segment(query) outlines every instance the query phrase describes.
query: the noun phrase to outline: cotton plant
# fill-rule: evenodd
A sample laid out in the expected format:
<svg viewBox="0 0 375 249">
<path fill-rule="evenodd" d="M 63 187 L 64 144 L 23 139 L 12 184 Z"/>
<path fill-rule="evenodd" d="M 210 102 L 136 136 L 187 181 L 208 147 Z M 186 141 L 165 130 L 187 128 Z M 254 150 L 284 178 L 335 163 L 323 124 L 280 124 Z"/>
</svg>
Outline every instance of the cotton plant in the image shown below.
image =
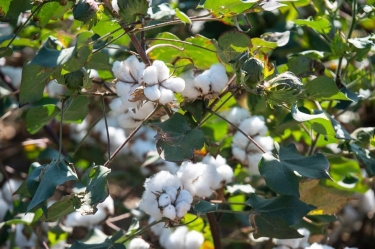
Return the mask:
<svg viewBox="0 0 375 249">
<path fill-rule="evenodd" d="M 195 76 L 194 70 L 188 70 L 179 76 L 185 80 L 185 89 L 181 93 L 181 95 L 190 100 L 194 100 L 198 98 L 211 99 L 216 98 L 223 89 L 224 89 L 228 82 L 228 77 L 225 68 L 222 64 L 218 63 L 213 65 L 207 70 L 206 70 L 201 74 Z"/>
<path fill-rule="evenodd" d="M 237 131 L 233 136 L 232 145 L 231 144 L 233 157 L 239 161 L 244 165 L 247 166 L 247 169 L 250 175 L 259 175 L 258 164 L 262 157 L 263 153 L 260 149 L 245 136 L 241 132 Z M 253 138 L 255 142 L 265 149 L 266 152 L 271 152 L 273 149 L 273 140 L 270 136 L 266 136 L 268 129 L 262 116 L 251 116 L 239 122 L 239 128 L 248 135 Z M 230 111 L 228 116 L 231 116 Z M 233 120 L 237 122 L 240 120 Z"/>
</svg>

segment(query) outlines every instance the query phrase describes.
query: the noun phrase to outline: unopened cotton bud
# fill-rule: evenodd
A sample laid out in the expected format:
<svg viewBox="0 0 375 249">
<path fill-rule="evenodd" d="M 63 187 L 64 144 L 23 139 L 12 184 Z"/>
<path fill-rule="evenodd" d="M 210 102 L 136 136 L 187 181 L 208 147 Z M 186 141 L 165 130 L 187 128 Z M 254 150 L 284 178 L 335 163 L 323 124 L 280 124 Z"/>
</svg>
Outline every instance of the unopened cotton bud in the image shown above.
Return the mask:
<svg viewBox="0 0 375 249">
<path fill-rule="evenodd" d="M 146 84 L 152 86 L 150 85 L 154 85 L 158 83 L 158 72 L 156 67 L 154 66 L 150 66 L 146 68 L 143 73 L 143 79 Z"/>
<path fill-rule="evenodd" d="M 171 199 L 169 195 L 167 194 L 162 194 L 163 195 L 160 195 L 158 203 L 160 205 L 158 206 L 165 207 L 171 204 Z"/>
<path fill-rule="evenodd" d="M 174 206 L 173 205 L 169 205 L 163 209 L 163 216 L 168 218 L 172 220 L 174 220 L 176 217 L 176 210 Z"/>
<path fill-rule="evenodd" d="M 175 92 L 182 92 L 184 90 L 185 86 L 185 81 L 181 78 L 177 77 L 173 77 L 168 79 L 164 82 L 162 84 L 165 88 L 169 89 Z"/>
<path fill-rule="evenodd" d="M 170 71 L 169 69 L 164 62 L 159 60 L 156 60 L 153 62 L 153 66 L 157 68 L 158 76 L 158 81 L 161 82 L 169 78 L 170 74 L 169 76 Z"/>
<path fill-rule="evenodd" d="M 244 86 L 247 90 L 251 90 L 255 88 L 256 84 L 260 82 L 264 79 L 264 66 L 263 62 L 256 58 L 252 57 L 245 61 L 242 67 L 242 73 L 244 73 L 245 74 L 244 79 Z"/>
<path fill-rule="evenodd" d="M 159 103 L 164 104 L 166 104 L 172 102 L 174 99 L 174 95 L 173 91 L 162 87 L 160 89 L 160 94 Z"/>
<path fill-rule="evenodd" d="M 185 190 L 181 190 L 177 198 L 176 203 L 180 203 L 178 202 L 184 201 L 190 204 L 192 203 L 193 199 L 193 198 L 189 191 Z"/>
<path fill-rule="evenodd" d="M 194 86 L 200 89 L 201 89 L 202 93 L 204 94 L 208 94 L 210 90 L 210 83 L 211 85 L 210 78 L 206 75 L 197 75 L 199 76 L 195 77 Z"/>
<path fill-rule="evenodd" d="M 168 187 L 165 191 L 165 193 L 169 195 L 172 203 L 175 202 L 177 194 L 177 189 L 173 187 Z"/>
<path fill-rule="evenodd" d="M 182 201 L 180 203 L 179 201 L 177 205 L 176 206 L 176 214 L 178 218 L 181 218 L 190 210 L 191 206 L 188 202 Z"/>
<path fill-rule="evenodd" d="M 161 93 L 158 87 L 158 85 L 152 85 L 154 86 L 149 86 L 144 89 L 144 95 L 151 101 L 155 101 L 159 99 L 161 95 Z"/>
</svg>

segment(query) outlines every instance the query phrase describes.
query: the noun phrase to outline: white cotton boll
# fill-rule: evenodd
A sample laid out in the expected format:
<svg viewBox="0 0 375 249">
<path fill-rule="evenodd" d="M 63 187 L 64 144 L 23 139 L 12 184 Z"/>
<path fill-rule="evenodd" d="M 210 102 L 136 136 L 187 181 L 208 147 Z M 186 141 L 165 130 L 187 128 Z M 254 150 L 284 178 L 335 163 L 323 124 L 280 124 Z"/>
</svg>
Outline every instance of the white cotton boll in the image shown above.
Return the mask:
<svg viewBox="0 0 375 249">
<path fill-rule="evenodd" d="M 300 239 L 298 247 L 300 248 L 304 248 L 308 246 L 309 246 L 308 240 L 310 236 L 311 232 L 307 229 L 305 228 L 302 228 L 298 229 L 298 231 L 301 235 L 305 236 L 304 237 Z"/>
<path fill-rule="evenodd" d="M 151 86 L 152 85 L 158 84 L 158 72 L 156 67 L 154 66 L 148 66 L 143 72 L 143 79 L 146 84 Z"/>
<path fill-rule="evenodd" d="M 149 249 L 150 247 L 150 246 L 147 242 L 140 238 L 135 238 L 131 240 L 128 247 L 126 248 L 131 249 Z"/>
<path fill-rule="evenodd" d="M 121 99 L 120 98 L 116 98 L 112 100 L 109 104 L 110 109 L 116 113 L 117 114 L 122 113 L 126 110 L 123 108 L 123 104 Z"/>
<path fill-rule="evenodd" d="M 254 138 L 255 141 L 268 152 L 272 151 L 274 148 L 274 142 L 272 138 L 273 137 L 268 136 L 264 137 L 260 136 L 258 136 Z M 259 148 L 256 149 L 260 152 Z M 251 144 L 253 144 L 255 146 L 252 142 Z"/>
<path fill-rule="evenodd" d="M 174 220 L 176 217 L 176 210 L 174 206 L 173 205 L 169 205 L 163 209 L 163 216 L 168 218 L 172 220 Z"/>
<path fill-rule="evenodd" d="M 160 94 L 159 103 L 162 104 L 166 104 L 172 102 L 175 98 L 174 99 L 174 95 L 173 91 L 162 87 L 160 89 Z"/>
<path fill-rule="evenodd" d="M 248 110 L 238 107 L 233 107 L 235 108 L 231 108 L 228 112 L 227 111 L 224 115 L 228 121 L 229 121 L 234 124 L 234 125 L 239 126 L 241 122 L 250 117 L 250 113 Z"/>
<path fill-rule="evenodd" d="M 153 201 L 150 199 L 147 201 L 142 200 L 139 205 L 139 208 L 147 214 L 151 216 L 151 217 L 155 219 L 159 219 L 163 216 L 158 206 L 158 203 L 155 197 L 155 200 Z"/>
<path fill-rule="evenodd" d="M 372 212 L 375 212 L 375 198 L 374 191 L 371 189 L 369 189 L 366 193 L 360 196 L 358 206 L 361 213 L 365 214 Z"/>
<path fill-rule="evenodd" d="M 183 162 L 178 172 L 177 173 L 178 178 L 180 179 L 183 185 L 184 189 L 185 189 L 190 192 L 192 196 L 199 195 L 197 196 L 203 197 L 207 197 L 211 195 L 212 191 L 208 182 L 204 182 L 205 180 L 204 178 L 202 181 L 203 175 L 203 167 L 205 167 L 208 165 L 201 163 L 194 164 L 190 162 Z"/>
<path fill-rule="evenodd" d="M 176 206 L 176 212 L 177 218 L 181 218 L 184 217 L 185 214 L 190 210 L 191 206 L 192 205 L 187 202 L 183 201 L 179 202 L 178 203 Z"/>
<path fill-rule="evenodd" d="M 195 87 L 200 89 L 203 95 L 204 94 L 208 94 L 210 90 L 210 86 L 211 82 L 210 83 L 210 78 L 206 75 L 201 74 L 196 77 L 195 78 L 194 85 Z"/>
<path fill-rule="evenodd" d="M 22 76 L 22 67 L 3 66 L 2 67 L 1 65 L 0 70 L 1 72 L 9 77 L 13 86 L 18 89 L 20 87 Z"/>
<path fill-rule="evenodd" d="M 165 249 L 184 249 L 185 239 L 186 235 L 188 232 L 188 228 L 185 226 L 180 226 L 171 234 L 170 235 L 168 239 L 166 244 Z"/>
<path fill-rule="evenodd" d="M 63 85 L 59 84 L 54 80 L 53 80 L 49 82 L 46 87 L 47 91 L 50 96 L 55 97 L 64 94 L 64 92 L 68 89 Z"/>
<path fill-rule="evenodd" d="M 132 145 L 130 148 L 131 152 L 138 160 L 142 162 L 146 159 L 147 155 L 150 151 L 156 151 L 156 146 L 154 142 L 145 140 L 137 139 Z"/>
<path fill-rule="evenodd" d="M 110 214 L 114 214 L 114 202 L 111 196 L 109 195 L 103 202 L 98 204 L 97 206 L 98 210 L 100 209 L 104 210 Z"/>
<path fill-rule="evenodd" d="M 112 7 L 115 12 L 119 13 L 119 11 L 118 0 L 112 0 Z"/>
<path fill-rule="evenodd" d="M 217 172 L 221 175 L 226 184 L 231 182 L 233 181 L 234 173 L 232 168 L 228 165 L 222 165 L 217 168 Z"/>
<path fill-rule="evenodd" d="M 161 82 L 168 79 L 170 75 L 170 71 L 169 69 L 164 62 L 159 60 L 155 60 L 152 65 L 157 68 L 158 76 L 158 81 Z"/>
<path fill-rule="evenodd" d="M 132 114 L 128 112 L 129 113 L 126 113 L 118 115 L 117 119 L 119 126 L 126 129 L 129 128 L 134 128 L 138 126 L 142 121 L 143 120 L 136 120 L 134 119 Z"/>
<path fill-rule="evenodd" d="M 191 204 L 193 200 L 193 197 L 190 192 L 184 189 L 185 190 L 181 190 L 177 198 L 176 203 L 179 203 L 183 201 L 188 203 Z"/>
<path fill-rule="evenodd" d="M 112 70 L 115 77 L 124 82 L 129 83 L 137 83 L 137 81 L 131 77 L 129 73 L 129 69 L 124 61 L 120 62 L 119 61 L 115 61 L 113 64 Z"/>
<path fill-rule="evenodd" d="M 210 72 L 211 89 L 215 92 L 219 92 L 218 93 L 222 91 L 228 82 L 228 77 L 226 73 L 225 68 L 222 64 L 215 64 L 210 67 L 211 74 Z"/>
<path fill-rule="evenodd" d="M 175 174 L 178 170 L 179 168 L 176 163 L 172 162 L 164 161 L 162 165 L 158 165 L 158 168 L 157 166 L 158 171 L 164 170 L 168 171 L 173 174 Z"/>
<path fill-rule="evenodd" d="M 129 72 L 134 79 L 138 82 L 140 82 L 143 76 L 144 75 L 142 75 L 145 68 L 145 64 L 144 63 L 139 61 L 137 57 L 134 55 L 132 55 L 125 60 L 125 63 L 129 69 Z"/>
<path fill-rule="evenodd" d="M 236 146 L 232 146 L 232 151 L 233 157 L 240 161 L 241 162 L 245 162 L 246 158 L 246 152 L 242 149 Z"/>
<path fill-rule="evenodd" d="M 169 195 L 171 202 L 174 203 L 176 199 L 177 195 L 177 188 L 173 187 L 168 187 L 165 189 L 165 193 Z"/>
<path fill-rule="evenodd" d="M 185 86 L 185 82 L 182 78 L 176 77 L 171 77 L 162 83 L 162 86 L 175 92 L 182 92 L 184 90 Z"/>
<path fill-rule="evenodd" d="M 129 83 L 125 83 L 125 82 L 120 81 L 118 82 L 117 82 L 115 86 L 117 95 L 121 97 L 122 96 L 129 93 L 131 91 L 133 84 Z"/>
<path fill-rule="evenodd" d="M 155 103 L 150 102 L 146 102 L 146 103 L 142 105 L 139 109 L 137 109 L 135 113 L 132 114 L 133 118 L 135 119 L 139 119 L 143 121 L 143 119 L 144 119 L 155 109 L 154 104 Z"/>
<path fill-rule="evenodd" d="M 2 191 L 2 197 L 6 202 L 10 204 L 13 203 L 13 199 L 12 197 L 14 192 L 21 186 L 22 182 L 22 181 L 17 179 L 11 178 L 3 184 L 1 191 Z"/>
<path fill-rule="evenodd" d="M 262 153 L 254 153 L 256 154 L 251 154 L 247 155 L 247 162 L 243 162 L 243 163 L 248 165 L 247 172 L 248 170 L 249 175 L 257 175 L 261 174 L 259 172 L 258 164 L 262 157 Z"/>
<path fill-rule="evenodd" d="M 248 145 L 250 140 L 245 136 L 241 133 L 240 132 L 236 132 L 233 137 L 232 142 L 232 147 L 237 147 L 242 149 L 245 150 Z"/>
<path fill-rule="evenodd" d="M 274 239 L 273 241 L 277 246 L 277 248 L 286 248 L 284 249 L 291 248 L 298 248 L 298 246 L 300 243 L 300 239 Z"/>
<path fill-rule="evenodd" d="M 268 130 L 267 126 L 265 124 L 264 117 L 260 116 L 253 116 L 249 118 L 244 120 L 240 125 L 239 128 L 251 136 L 258 135 L 263 136 L 267 134 Z"/>
<path fill-rule="evenodd" d="M 152 177 L 147 179 L 146 180 L 145 185 L 144 183 L 146 190 L 147 190 L 155 192 L 161 192 L 165 191 L 168 187 L 172 187 L 177 188 L 175 189 L 181 188 L 181 183 L 180 179 L 176 176 L 167 171 L 160 171 Z"/>
<path fill-rule="evenodd" d="M 165 224 L 163 222 L 159 222 L 161 223 L 158 223 L 154 225 L 150 228 L 154 235 L 158 236 L 159 237 L 160 237 L 163 231 Z M 156 220 L 151 217 L 150 217 L 148 221 L 148 224 L 150 224 L 154 222 Z"/>
<path fill-rule="evenodd" d="M 188 98 L 189 99 L 196 99 L 199 95 L 200 94 L 194 84 L 195 80 L 194 76 L 194 72 L 192 69 L 181 74 L 180 77 L 185 81 L 185 85 L 184 89 L 181 93 L 183 96 Z"/>
<path fill-rule="evenodd" d="M 170 236 L 171 236 L 173 232 L 172 229 L 168 228 L 162 228 L 159 240 L 160 245 L 164 248 L 167 248 L 168 244 L 169 246 Z"/>
<path fill-rule="evenodd" d="M 203 158 L 202 163 L 214 165 L 216 167 L 220 167 L 218 166 L 225 165 L 226 163 L 226 159 L 221 156 L 222 155 L 217 155 L 216 158 L 210 155 L 208 155 Z"/>
<path fill-rule="evenodd" d="M 16 247 L 23 248 L 35 248 L 37 244 L 37 235 L 33 232 L 30 233 L 32 234 L 27 234 L 33 229 L 26 229 L 24 225 L 25 224 L 17 224 L 16 227 L 14 242 Z"/>
<path fill-rule="evenodd" d="M 161 90 L 160 92 L 159 87 L 158 85 L 155 85 L 151 86 L 145 87 L 144 91 L 144 95 L 151 101 L 155 101 L 159 99 L 161 95 Z"/>
<path fill-rule="evenodd" d="M 165 207 L 171 204 L 171 197 L 167 194 L 166 193 L 162 194 L 159 198 L 159 199 L 158 203 L 160 207 Z"/>
<path fill-rule="evenodd" d="M 185 248 L 183 249 L 198 249 L 202 246 L 204 241 L 204 237 L 202 233 L 198 232 L 199 231 L 191 230 L 193 231 L 189 231 L 186 235 L 185 242 Z"/>
</svg>

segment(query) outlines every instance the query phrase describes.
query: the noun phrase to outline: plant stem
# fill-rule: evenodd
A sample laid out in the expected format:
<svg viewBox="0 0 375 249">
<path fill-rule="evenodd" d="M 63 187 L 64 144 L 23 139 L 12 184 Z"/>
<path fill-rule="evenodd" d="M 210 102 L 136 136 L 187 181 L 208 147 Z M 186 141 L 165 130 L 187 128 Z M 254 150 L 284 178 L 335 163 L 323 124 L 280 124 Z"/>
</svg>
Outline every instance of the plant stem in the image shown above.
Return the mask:
<svg viewBox="0 0 375 249">
<path fill-rule="evenodd" d="M 321 134 L 318 133 L 315 138 L 312 142 L 312 144 L 310 148 L 309 155 L 312 155 L 314 152 L 316 148 L 317 143 Z"/>
<path fill-rule="evenodd" d="M 214 213 L 206 213 L 206 217 L 207 217 L 209 223 L 212 236 L 213 240 L 214 246 L 215 249 L 221 249 L 221 238 L 220 229 L 216 220 Z"/>
<path fill-rule="evenodd" d="M 119 146 L 109 159 L 107 161 L 104 165 L 106 167 L 110 166 L 109 165 L 121 150 L 130 140 L 136 133 L 153 114 L 158 110 L 160 106 L 158 105 L 144 120 L 141 124 L 134 129 L 128 137 L 123 143 L 123 144 Z"/>
<path fill-rule="evenodd" d="M 208 111 L 214 115 L 215 115 L 224 120 L 237 130 L 241 133 L 255 145 L 259 149 L 264 153 L 267 153 L 267 151 L 261 146 L 251 137 L 241 129 L 219 114 L 213 111 L 209 110 Z"/>
<path fill-rule="evenodd" d="M 215 50 L 211 50 L 211 49 L 194 44 L 190 42 L 180 40 L 164 38 L 148 38 L 145 40 L 150 41 L 158 41 L 156 40 L 163 41 L 167 41 L 179 43 L 185 44 L 196 47 L 212 52 L 215 53 L 217 52 Z"/>
<path fill-rule="evenodd" d="M 160 47 L 170 47 L 180 51 L 183 51 L 184 49 L 183 47 L 179 47 L 171 44 L 157 44 L 153 46 L 146 50 L 146 54 L 149 54 L 153 50 Z"/>
<path fill-rule="evenodd" d="M 105 104 L 104 97 L 102 97 L 102 107 L 103 115 L 105 123 L 106 132 L 107 138 L 107 148 L 108 158 L 110 158 L 110 138 L 109 133 L 107 120 L 106 115 Z"/>
</svg>

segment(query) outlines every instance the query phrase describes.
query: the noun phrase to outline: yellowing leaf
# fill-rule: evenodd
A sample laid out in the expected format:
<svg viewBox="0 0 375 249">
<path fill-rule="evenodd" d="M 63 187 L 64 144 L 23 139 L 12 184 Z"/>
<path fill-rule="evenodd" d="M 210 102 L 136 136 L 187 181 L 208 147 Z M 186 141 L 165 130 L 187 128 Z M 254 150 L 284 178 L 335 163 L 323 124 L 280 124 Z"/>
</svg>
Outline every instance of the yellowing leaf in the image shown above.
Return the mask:
<svg viewBox="0 0 375 249">
<path fill-rule="evenodd" d="M 333 192 L 333 191 L 328 188 L 321 187 L 319 184 L 319 180 L 314 180 L 306 182 L 300 183 L 299 189 L 300 193 L 300 199 L 305 203 L 313 205 L 317 207 L 317 209 L 310 212 L 309 215 L 332 215 L 339 212 L 348 202 L 354 199 L 354 198 L 346 196 L 342 196 Z"/>
</svg>

